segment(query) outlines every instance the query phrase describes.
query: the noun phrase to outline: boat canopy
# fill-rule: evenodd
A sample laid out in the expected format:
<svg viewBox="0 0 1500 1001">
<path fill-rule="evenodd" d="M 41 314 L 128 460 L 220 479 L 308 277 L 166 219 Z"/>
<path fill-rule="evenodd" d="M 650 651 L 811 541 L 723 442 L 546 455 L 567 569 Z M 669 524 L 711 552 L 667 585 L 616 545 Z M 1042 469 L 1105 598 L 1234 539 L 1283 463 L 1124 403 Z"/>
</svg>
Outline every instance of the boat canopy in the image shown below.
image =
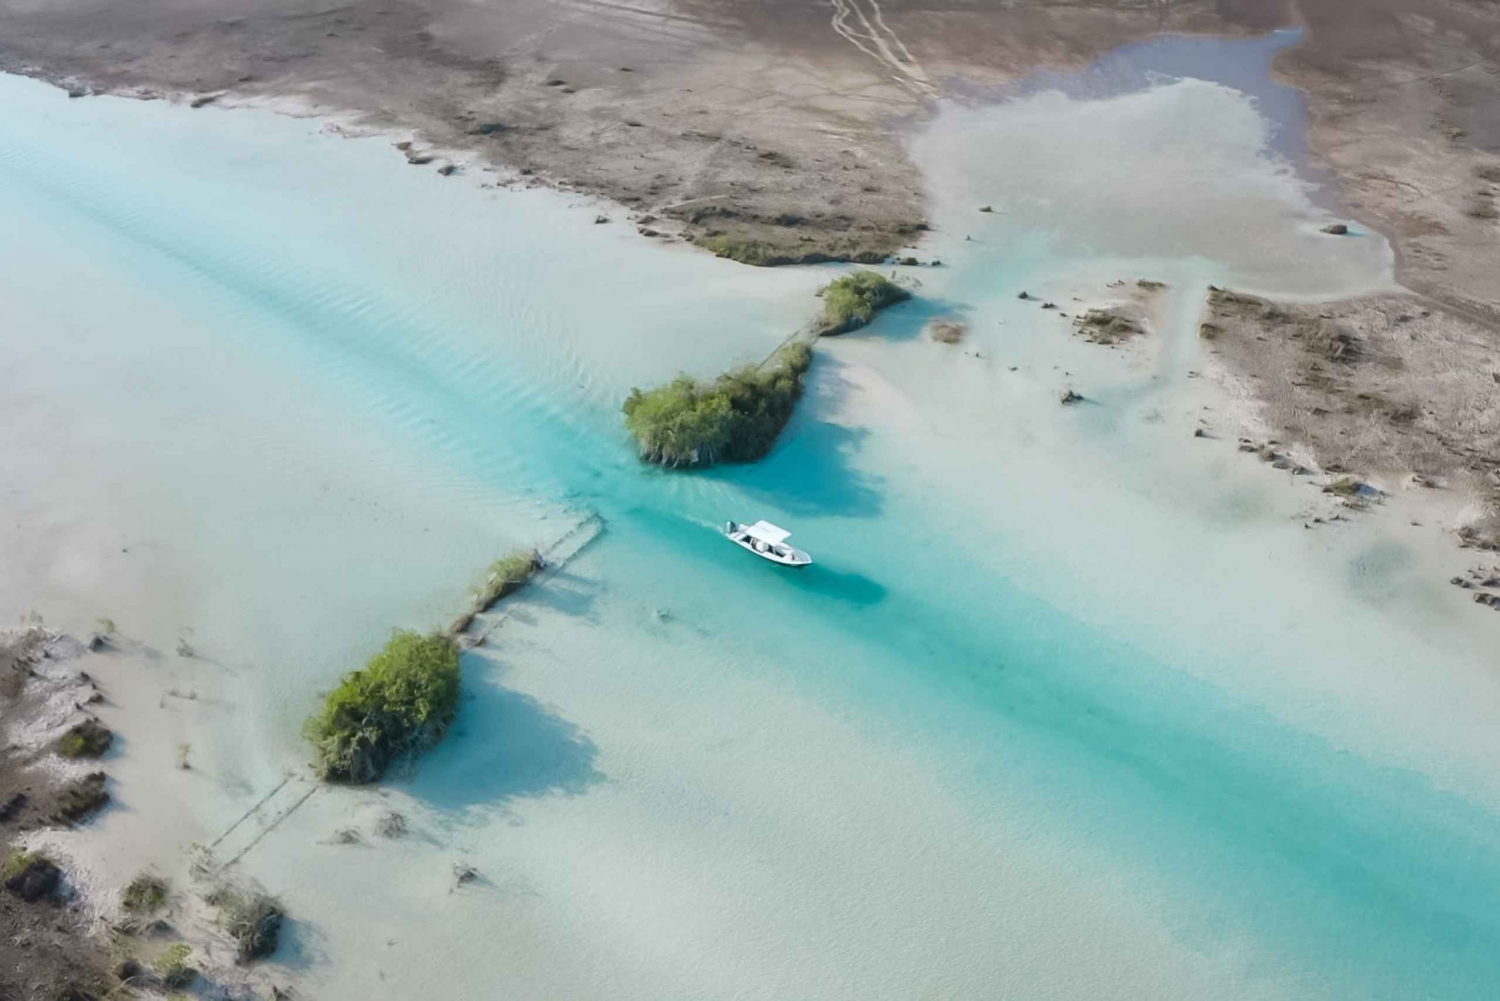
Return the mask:
<svg viewBox="0 0 1500 1001">
<path fill-rule="evenodd" d="M 763 520 L 743 528 L 746 535 L 773 545 L 779 545 L 791 536 L 790 532 Z"/>
</svg>

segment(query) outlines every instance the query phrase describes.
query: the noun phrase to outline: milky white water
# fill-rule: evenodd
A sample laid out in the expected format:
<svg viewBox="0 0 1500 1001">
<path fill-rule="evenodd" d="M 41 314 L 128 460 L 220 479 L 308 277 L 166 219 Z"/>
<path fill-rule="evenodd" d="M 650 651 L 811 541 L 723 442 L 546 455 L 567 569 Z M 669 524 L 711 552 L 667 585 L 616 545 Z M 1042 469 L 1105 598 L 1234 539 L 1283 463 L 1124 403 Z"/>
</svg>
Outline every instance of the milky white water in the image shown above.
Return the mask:
<svg viewBox="0 0 1500 1001">
<path fill-rule="evenodd" d="M 1294 519 L 1316 495 L 1192 429 L 1230 424 L 1223 397 L 1198 377 L 1197 304 L 1207 282 L 1313 298 L 1389 287 L 1391 251 L 1377 235 L 1330 241 L 1313 192 L 1272 154 L 1270 125 L 1241 90 L 1192 78 L 1089 101 L 1044 91 L 984 109 L 948 108 L 912 146 L 931 186 L 934 235 L 919 300 L 822 349 L 809 397 L 781 447 L 763 464 L 688 476 L 643 468 L 631 456 L 616 413 L 629 387 L 761 356 L 808 317 L 827 270 L 753 271 L 592 223 L 596 208 L 553 193 L 481 190 L 482 173 L 448 179 L 409 167 L 380 140 L 345 140 L 267 113 L 90 99 L 0 78 L 0 374 L 0 610 L 80 630 L 107 614 L 129 640 L 122 655 L 90 658 L 125 744 L 110 767 L 119 804 L 88 830 L 57 837 L 84 879 L 115 887 L 147 861 L 178 872 L 187 843 L 212 841 L 291 772 L 286 794 L 304 795 L 298 725 L 330 683 L 377 648 L 389 628 L 447 622 L 486 562 L 515 544 L 551 543 L 591 510 L 609 524 L 602 539 L 522 601 L 465 665 L 468 698 L 455 732 L 409 777 L 377 791 L 318 791 L 257 842 L 273 811 L 230 832 L 214 851 L 282 897 L 295 920 L 278 962 L 318 997 L 1477 998 L 1500 976 L 1500 818 L 1492 622 L 1442 594 L 1436 534 L 1376 519 L 1309 534 Z M 1169 281 L 1158 344 L 1112 353 L 1070 336 L 1067 321 L 1014 298 L 1023 287 L 1075 311 L 1112 278 Z M 819 565 L 794 577 L 757 564 L 712 531 L 725 518 L 766 517 L 791 527 Z M 915 336 L 928 316 L 960 312 L 973 332 L 960 349 Z M 389 808 L 409 815 L 413 833 L 395 842 L 370 833 Z M 484 876 L 454 892 L 455 860 Z M 348 826 L 364 832 L 358 846 L 328 843 Z M 1071 385 L 1092 405 L 1056 406 Z"/>
</svg>

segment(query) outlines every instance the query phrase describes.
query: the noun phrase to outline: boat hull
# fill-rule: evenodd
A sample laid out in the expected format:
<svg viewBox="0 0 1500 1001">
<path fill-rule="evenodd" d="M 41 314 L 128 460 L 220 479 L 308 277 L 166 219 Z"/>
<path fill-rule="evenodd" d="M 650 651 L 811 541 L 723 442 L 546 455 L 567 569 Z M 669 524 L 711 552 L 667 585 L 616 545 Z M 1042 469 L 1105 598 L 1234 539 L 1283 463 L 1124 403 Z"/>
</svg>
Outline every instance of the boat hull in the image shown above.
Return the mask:
<svg viewBox="0 0 1500 1001">
<path fill-rule="evenodd" d="M 725 528 L 725 535 L 737 546 L 773 564 L 791 569 L 802 569 L 811 565 L 812 559 L 807 553 L 789 545 L 769 545 L 747 534 L 743 526 L 730 521 Z"/>
</svg>

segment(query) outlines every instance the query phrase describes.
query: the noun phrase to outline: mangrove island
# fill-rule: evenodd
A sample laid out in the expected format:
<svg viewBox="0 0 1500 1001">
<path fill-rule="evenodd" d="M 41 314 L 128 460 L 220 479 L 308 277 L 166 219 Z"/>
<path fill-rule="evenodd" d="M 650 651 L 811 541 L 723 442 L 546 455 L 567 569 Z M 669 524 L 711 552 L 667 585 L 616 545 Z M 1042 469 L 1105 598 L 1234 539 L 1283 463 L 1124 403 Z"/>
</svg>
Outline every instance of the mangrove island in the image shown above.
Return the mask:
<svg viewBox="0 0 1500 1001">
<path fill-rule="evenodd" d="M 787 342 L 761 366 L 745 365 L 706 383 L 682 374 L 666 385 L 645 391 L 634 389 L 623 405 L 627 429 L 635 436 L 642 459 L 670 466 L 702 466 L 720 462 L 749 462 L 767 455 L 803 392 L 803 377 L 811 366 L 812 352 L 806 342 Z"/>
</svg>

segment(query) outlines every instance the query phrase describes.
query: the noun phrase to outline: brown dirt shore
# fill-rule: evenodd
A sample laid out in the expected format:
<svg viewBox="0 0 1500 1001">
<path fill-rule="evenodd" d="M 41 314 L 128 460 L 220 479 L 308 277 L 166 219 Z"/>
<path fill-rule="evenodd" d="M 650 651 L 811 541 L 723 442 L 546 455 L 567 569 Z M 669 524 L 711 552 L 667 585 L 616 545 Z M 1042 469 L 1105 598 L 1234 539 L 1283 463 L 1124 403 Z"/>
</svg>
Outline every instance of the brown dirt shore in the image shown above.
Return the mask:
<svg viewBox="0 0 1500 1001">
<path fill-rule="evenodd" d="M 91 718 L 88 709 L 100 695 L 89 677 L 72 665 L 85 649 L 81 644 L 38 627 L 0 633 L 0 727 L 7 739 L 0 761 L 0 851 L 7 867 L 0 884 L 0 998 L 45 1001 L 80 1001 L 106 997 L 120 982 L 109 974 L 108 948 L 91 933 L 91 920 L 78 894 L 68 884 L 66 869 L 38 852 L 28 874 L 10 861 L 24 858 L 23 836 L 38 829 L 84 821 L 108 800 L 102 782 L 86 763 L 78 761 L 80 776 L 57 767 L 62 739 L 74 724 Z"/>
</svg>

